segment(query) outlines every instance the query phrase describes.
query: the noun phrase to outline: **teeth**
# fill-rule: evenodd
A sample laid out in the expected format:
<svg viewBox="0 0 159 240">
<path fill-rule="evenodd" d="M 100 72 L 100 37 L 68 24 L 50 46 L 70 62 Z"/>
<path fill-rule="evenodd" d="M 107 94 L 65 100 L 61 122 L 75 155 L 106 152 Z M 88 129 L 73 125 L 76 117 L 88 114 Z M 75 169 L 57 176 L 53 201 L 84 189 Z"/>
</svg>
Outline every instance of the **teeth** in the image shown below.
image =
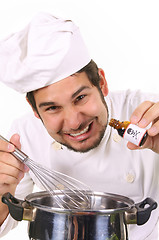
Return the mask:
<svg viewBox="0 0 159 240">
<path fill-rule="evenodd" d="M 71 136 L 76 137 L 82 134 L 83 134 L 88 131 L 89 127 L 88 125 L 85 129 L 78 133 L 74 134 L 70 134 Z"/>
</svg>

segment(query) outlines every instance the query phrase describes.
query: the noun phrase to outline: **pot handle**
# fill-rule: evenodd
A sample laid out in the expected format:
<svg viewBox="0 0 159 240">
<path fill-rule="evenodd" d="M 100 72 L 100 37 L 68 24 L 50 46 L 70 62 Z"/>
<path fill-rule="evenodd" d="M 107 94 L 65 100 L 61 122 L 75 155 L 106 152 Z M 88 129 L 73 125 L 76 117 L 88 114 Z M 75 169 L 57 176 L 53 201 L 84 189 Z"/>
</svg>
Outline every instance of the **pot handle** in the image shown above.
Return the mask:
<svg viewBox="0 0 159 240">
<path fill-rule="evenodd" d="M 8 192 L 9 193 L 5 193 L 2 197 L 2 202 L 8 206 L 10 214 L 14 219 L 18 221 L 22 221 L 23 220 L 23 216 L 24 208 L 22 207 L 22 203 L 25 202 L 16 198 Z"/>
<path fill-rule="evenodd" d="M 135 206 L 137 209 L 137 225 L 142 225 L 146 223 L 150 217 L 152 211 L 157 208 L 157 201 L 156 203 L 153 199 L 149 198 L 146 198 L 146 199 L 139 203 L 135 204 Z M 150 205 L 149 206 L 145 208 L 146 205 Z"/>
</svg>

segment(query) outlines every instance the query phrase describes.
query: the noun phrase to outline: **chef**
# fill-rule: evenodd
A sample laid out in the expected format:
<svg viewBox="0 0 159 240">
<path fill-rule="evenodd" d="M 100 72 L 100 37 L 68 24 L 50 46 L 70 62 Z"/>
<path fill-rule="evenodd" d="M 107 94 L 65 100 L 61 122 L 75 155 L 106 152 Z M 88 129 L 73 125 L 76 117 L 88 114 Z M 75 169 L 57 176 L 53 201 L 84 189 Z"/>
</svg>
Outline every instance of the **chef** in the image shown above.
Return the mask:
<svg viewBox="0 0 159 240">
<path fill-rule="evenodd" d="M 0 81 L 21 93 L 26 93 L 26 98 L 33 111 L 22 117 L 14 122 L 8 136 L 11 142 L 10 144 L 0 140 L 0 195 L 9 192 L 21 199 L 33 191 L 34 184 L 41 188 L 40 183 L 24 164 L 15 159 L 10 153 L 14 150 L 14 145 L 26 152 L 29 157 L 42 165 L 69 175 L 89 185 L 92 190 L 114 193 L 132 198 L 135 202 L 139 202 L 149 196 L 159 203 L 159 95 L 143 94 L 139 91 L 133 92 L 129 91 L 109 93 L 104 71 L 92 60 L 85 45 L 78 28 L 72 21 L 58 18 L 46 13 L 40 13 L 34 17 L 31 21 L 23 30 L 12 35 L 0 42 Z M 148 128 L 148 137 L 143 147 L 138 147 L 118 136 L 116 130 L 111 128 L 108 124 L 111 117 L 121 120 L 129 120 L 133 123 L 143 128 Z M 158 240 L 158 221 L 159 213 L 157 209 L 152 214 L 148 222 L 141 226 L 133 225 L 129 227 L 129 240 Z M 7 206 L 0 202 L 0 237 L 4 236 L 10 230 L 16 226 L 17 222 L 9 215 Z"/>
</svg>

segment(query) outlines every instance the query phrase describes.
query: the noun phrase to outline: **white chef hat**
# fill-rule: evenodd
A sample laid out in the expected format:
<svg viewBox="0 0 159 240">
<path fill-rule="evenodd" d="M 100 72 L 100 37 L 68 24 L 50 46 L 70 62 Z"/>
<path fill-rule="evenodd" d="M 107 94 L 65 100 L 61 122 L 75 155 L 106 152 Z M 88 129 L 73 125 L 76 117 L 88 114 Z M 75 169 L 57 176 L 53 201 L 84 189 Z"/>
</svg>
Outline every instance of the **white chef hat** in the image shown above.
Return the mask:
<svg viewBox="0 0 159 240">
<path fill-rule="evenodd" d="M 6 39 L 0 42 L 0 81 L 4 83 L 8 86 L 22 93 L 24 93 L 38 89 L 49 85 L 65 78 L 78 71 L 90 62 L 91 59 L 81 35 L 78 27 L 70 20 L 66 20 L 58 18 L 46 13 L 41 13 L 36 15 L 28 25 L 21 31 L 11 35 Z"/>
</svg>

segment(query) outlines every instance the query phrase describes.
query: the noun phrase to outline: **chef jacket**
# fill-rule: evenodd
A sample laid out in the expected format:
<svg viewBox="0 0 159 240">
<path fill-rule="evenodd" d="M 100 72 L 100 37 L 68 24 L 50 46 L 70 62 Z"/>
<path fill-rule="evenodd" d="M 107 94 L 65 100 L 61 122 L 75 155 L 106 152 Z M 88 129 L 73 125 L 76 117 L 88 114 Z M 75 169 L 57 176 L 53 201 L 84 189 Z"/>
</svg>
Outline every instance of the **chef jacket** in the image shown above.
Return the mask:
<svg viewBox="0 0 159 240">
<path fill-rule="evenodd" d="M 67 149 L 66 147 L 59 144 L 48 134 L 41 120 L 36 118 L 33 113 L 26 113 L 28 114 L 14 122 L 8 137 L 15 133 L 19 134 L 21 138 L 22 151 L 24 151 L 30 158 L 48 168 L 56 170 L 75 178 L 87 184 L 92 190 L 118 194 L 129 197 L 137 203 L 143 200 L 147 197 L 150 197 L 159 203 L 159 155 L 148 149 L 138 150 L 130 150 L 126 147 L 127 142 L 117 134 L 117 131 L 109 126 L 107 126 L 104 136 L 99 146 L 86 153 L 80 153 Z M 128 90 L 125 91 L 110 93 L 105 99 L 108 108 L 109 118 L 113 118 L 121 120 L 129 120 L 132 113 L 139 104 L 146 100 L 159 101 L 159 96 L 155 95 L 145 94 L 144 95 L 139 91 L 132 92 Z M 158 224 L 159 210 L 155 209 L 152 213 L 148 222 L 141 226 L 134 224 L 128 226 L 129 236 L 130 240 L 158 240 Z M 40 188 L 43 188 L 32 172 L 26 173 L 16 190 L 16 197 L 22 199 L 27 195 L 32 192 L 34 183 Z M 1 227 L 1 233 L 0 237 L 5 234 L 17 224 L 9 215 Z"/>
</svg>

